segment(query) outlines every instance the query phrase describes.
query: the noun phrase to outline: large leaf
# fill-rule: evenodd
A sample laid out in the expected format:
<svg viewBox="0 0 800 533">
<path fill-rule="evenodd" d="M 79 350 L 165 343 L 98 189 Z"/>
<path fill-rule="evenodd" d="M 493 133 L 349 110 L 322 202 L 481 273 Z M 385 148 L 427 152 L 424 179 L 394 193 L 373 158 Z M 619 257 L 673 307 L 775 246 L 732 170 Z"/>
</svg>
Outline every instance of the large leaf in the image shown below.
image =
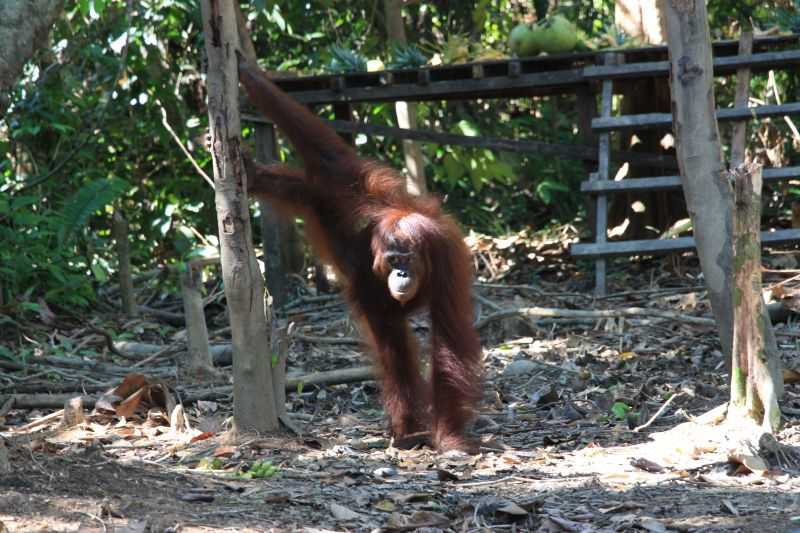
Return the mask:
<svg viewBox="0 0 800 533">
<path fill-rule="evenodd" d="M 60 226 L 58 230 L 58 241 L 61 246 L 68 244 L 74 236 L 78 229 L 86 225 L 93 214 L 111 203 L 125 193 L 130 187 L 129 183 L 119 178 L 109 178 L 88 183 L 69 198 L 57 217 Z"/>
</svg>

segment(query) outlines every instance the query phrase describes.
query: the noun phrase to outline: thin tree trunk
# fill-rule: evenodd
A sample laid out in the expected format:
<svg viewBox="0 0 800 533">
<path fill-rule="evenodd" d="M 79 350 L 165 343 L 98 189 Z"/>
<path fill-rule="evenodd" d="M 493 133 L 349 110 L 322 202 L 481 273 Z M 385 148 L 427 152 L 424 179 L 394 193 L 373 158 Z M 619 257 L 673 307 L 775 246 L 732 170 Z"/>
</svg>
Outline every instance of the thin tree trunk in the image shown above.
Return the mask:
<svg viewBox="0 0 800 533">
<path fill-rule="evenodd" d="M 184 312 L 187 336 L 188 355 L 186 360 L 189 374 L 193 376 L 207 376 L 213 374 L 213 363 L 209 343 L 202 296 L 200 289 L 201 273 L 199 269 L 194 268 L 187 262 L 185 268 L 180 274 Z"/>
<path fill-rule="evenodd" d="M 779 398 L 783 396 L 783 375 L 780 354 L 768 309 L 763 303 L 759 307 L 764 326 L 763 331 L 763 342 L 768 363 L 768 367 L 776 393 Z M 731 139 L 731 156 L 730 167 L 736 170 L 746 162 L 747 121 L 734 123 Z M 749 100 L 749 89 L 751 74 L 749 67 L 737 70 L 737 82 L 735 100 L 735 107 L 747 107 Z M 744 56 L 752 54 L 753 32 L 743 32 L 740 38 L 738 54 Z M 732 372 L 737 368 L 737 359 L 743 355 L 734 350 L 732 356 Z M 734 292 L 742 287 L 734 282 Z M 739 265 L 739 260 L 735 258 L 734 265 Z M 759 247 L 759 261 L 761 256 Z M 759 274 L 759 288 L 761 281 Z M 734 328 L 736 323 L 734 317 Z M 759 298 L 762 298 L 759 291 Z"/>
<path fill-rule="evenodd" d="M 114 212 L 112 222 L 112 228 L 117 250 L 121 301 L 123 313 L 130 317 L 138 316 L 138 309 L 135 299 L 131 269 L 130 257 L 129 234 L 129 227 L 127 221 L 118 210 Z"/>
<path fill-rule="evenodd" d="M 730 184 L 725 178 L 718 127 L 715 115 L 711 42 L 705 3 L 701 1 L 679 0 L 662 0 L 662 10 L 666 19 L 670 65 L 670 84 L 674 130 L 676 140 L 678 160 L 687 207 L 692 219 L 697 250 L 719 332 L 723 352 L 729 362 L 732 352 L 732 322 L 731 281 L 733 192 Z"/>
<path fill-rule="evenodd" d="M 288 302 L 288 280 L 284 266 L 283 251 L 285 247 L 283 243 L 284 236 L 288 226 L 267 201 L 259 201 L 261 216 L 262 243 L 264 252 L 265 276 L 269 293 L 272 298 L 272 304 L 275 309 L 282 309 Z M 264 163 L 271 163 L 277 160 L 277 151 L 275 147 L 275 133 L 274 126 L 267 124 L 255 124 L 256 159 Z"/>
<path fill-rule="evenodd" d="M 405 163 L 408 174 L 406 185 L 409 192 L 413 194 L 423 194 L 427 192 L 427 186 L 424 168 L 424 158 L 419 144 L 411 140 L 402 140 Z M 388 42 L 406 45 L 407 41 L 402 13 L 402 0 L 384 0 L 384 12 L 386 23 Z M 398 128 L 413 130 L 417 128 L 416 104 L 402 101 L 396 101 L 395 106 Z"/>
<path fill-rule="evenodd" d="M 254 253 L 246 191 L 247 178 L 241 154 L 240 119 L 238 100 L 237 58 L 235 52 L 239 47 L 236 13 L 233 2 L 222 0 L 202 0 L 201 5 L 208 63 L 207 87 L 208 91 L 209 124 L 211 131 L 221 262 L 226 295 L 230 316 L 233 351 L 234 403 L 234 431 L 263 433 L 275 431 L 278 427 L 275 397 L 273 391 L 270 358 L 264 349 L 270 345 L 264 298 L 264 282 Z"/>
</svg>

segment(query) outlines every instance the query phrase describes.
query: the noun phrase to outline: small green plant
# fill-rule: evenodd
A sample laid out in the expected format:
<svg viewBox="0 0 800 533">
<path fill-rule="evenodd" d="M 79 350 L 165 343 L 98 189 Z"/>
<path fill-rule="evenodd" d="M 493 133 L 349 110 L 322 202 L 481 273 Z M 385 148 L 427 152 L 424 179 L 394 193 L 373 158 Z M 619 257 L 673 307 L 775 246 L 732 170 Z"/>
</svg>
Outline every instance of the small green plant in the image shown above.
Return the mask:
<svg viewBox="0 0 800 533">
<path fill-rule="evenodd" d="M 624 420 L 629 412 L 633 409 L 623 402 L 617 401 L 611 406 L 611 411 L 618 420 Z"/>
<path fill-rule="evenodd" d="M 258 479 L 269 478 L 273 476 L 277 473 L 277 468 L 269 461 L 265 461 L 259 460 L 254 463 L 247 471 L 239 473 L 239 477 L 247 479 Z"/>
<path fill-rule="evenodd" d="M 396 44 L 391 47 L 391 54 L 392 58 L 388 65 L 389 69 L 412 69 L 419 68 L 427 64 L 428 59 L 422 51 L 416 45 L 411 45 L 405 46 Z"/>
<path fill-rule="evenodd" d="M 203 457 L 199 462 L 197 468 L 203 470 L 221 470 L 224 465 L 222 460 L 218 457 Z"/>
</svg>

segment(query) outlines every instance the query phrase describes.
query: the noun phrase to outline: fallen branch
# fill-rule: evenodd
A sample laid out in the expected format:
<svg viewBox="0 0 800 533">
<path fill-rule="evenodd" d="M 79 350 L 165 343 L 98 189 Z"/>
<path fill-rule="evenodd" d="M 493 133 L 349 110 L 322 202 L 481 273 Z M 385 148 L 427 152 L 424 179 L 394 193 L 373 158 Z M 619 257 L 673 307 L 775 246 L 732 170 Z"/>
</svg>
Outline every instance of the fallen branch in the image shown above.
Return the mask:
<svg viewBox="0 0 800 533">
<path fill-rule="evenodd" d="M 714 326 L 715 322 L 713 318 L 696 317 L 658 309 L 636 307 L 621 309 L 591 310 L 579 310 L 555 308 L 532 307 L 509 309 L 494 313 L 479 321 L 475 325 L 476 329 L 481 329 L 490 323 L 499 320 L 515 317 L 544 317 L 567 318 L 591 318 L 595 319 L 640 316 L 670 319 L 687 323 L 706 326 Z"/>
<path fill-rule="evenodd" d="M 359 339 L 350 337 L 319 337 L 300 334 L 294 334 L 290 336 L 293 339 L 300 340 L 306 342 L 318 344 L 345 345 L 359 345 L 363 344 L 363 341 Z"/>
<path fill-rule="evenodd" d="M 317 372 L 294 378 L 288 379 L 285 386 L 287 391 L 292 392 L 302 391 L 313 386 L 320 386 L 344 384 L 371 380 L 376 377 L 371 366 L 363 366 L 329 371 Z M 97 399 L 96 395 L 87 395 L 82 391 L 76 391 L 57 394 L 16 394 L 0 395 L 0 406 L 10 399 L 14 399 L 14 408 L 21 409 L 48 408 L 62 408 L 65 402 L 77 396 L 81 396 L 84 405 L 88 408 L 93 407 Z M 233 391 L 233 387 L 228 385 L 206 389 L 195 393 L 188 392 L 183 398 L 183 403 L 193 403 L 199 400 L 214 399 L 231 395 Z"/>
<path fill-rule="evenodd" d="M 639 432 L 653 424 L 666 410 L 673 401 L 680 396 L 684 395 L 684 392 L 679 392 L 672 395 L 647 422 L 637 427 L 632 430 L 634 432 Z"/>
</svg>

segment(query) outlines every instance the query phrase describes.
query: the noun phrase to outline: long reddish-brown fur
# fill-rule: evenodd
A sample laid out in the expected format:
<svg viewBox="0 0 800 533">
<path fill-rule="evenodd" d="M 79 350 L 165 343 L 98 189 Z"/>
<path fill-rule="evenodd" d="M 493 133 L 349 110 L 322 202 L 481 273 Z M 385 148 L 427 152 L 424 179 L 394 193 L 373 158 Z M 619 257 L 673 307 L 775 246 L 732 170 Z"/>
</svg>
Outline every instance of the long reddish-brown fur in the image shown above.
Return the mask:
<svg viewBox="0 0 800 533">
<path fill-rule="evenodd" d="M 360 159 L 354 149 L 310 111 L 280 90 L 257 66 L 240 58 L 239 75 L 252 103 L 288 137 L 304 161 L 304 171 L 281 164 L 262 165 L 247 158 L 249 191 L 274 203 L 280 210 L 305 217 L 308 236 L 322 259 L 333 264 L 345 285 L 344 294 L 360 323 L 376 357 L 382 380 L 383 399 L 393 434 L 399 438 L 424 429 L 430 422 L 432 441 L 439 449 L 468 448 L 464 433 L 480 395 L 480 340 L 473 326 L 471 287 L 472 277 L 470 256 L 456 222 L 442 211 L 439 201 L 433 197 L 408 195 L 401 175 L 380 163 Z M 387 290 L 384 254 L 398 241 L 408 244 L 421 262 L 425 278 L 414 299 L 402 305 Z M 431 387 L 425 387 L 418 364 L 417 345 L 406 320 L 410 313 L 427 305 L 431 318 Z"/>
</svg>

